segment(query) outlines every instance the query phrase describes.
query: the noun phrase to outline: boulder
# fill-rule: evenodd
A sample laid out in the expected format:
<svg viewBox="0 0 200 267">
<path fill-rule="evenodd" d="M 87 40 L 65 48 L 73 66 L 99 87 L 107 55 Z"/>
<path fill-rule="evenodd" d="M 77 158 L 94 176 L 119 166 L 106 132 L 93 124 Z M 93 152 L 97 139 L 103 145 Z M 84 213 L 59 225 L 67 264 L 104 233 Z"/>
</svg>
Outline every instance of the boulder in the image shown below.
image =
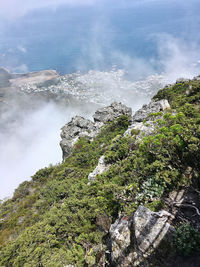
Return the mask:
<svg viewBox="0 0 200 267">
<path fill-rule="evenodd" d="M 61 137 L 62 139 L 60 143 L 63 153 L 63 159 L 67 158 L 71 153 L 73 149 L 73 147 L 77 140 L 81 137 L 87 137 L 91 139 L 95 136 L 97 129 L 94 123 L 91 121 L 80 116 L 75 116 L 72 120 L 61 129 Z"/>
<path fill-rule="evenodd" d="M 154 132 L 155 128 L 155 123 L 154 125 L 153 121 L 148 121 L 148 123 L 139 122 L 135 122 L 131 125 L 128 128 L 124 134 L 124 136 L 128 135 L 130 136 L 134 136 L 136 137 L 136 141 L 140 141 L 145 135 L 145 137 L 150 135 Z"/>
<path fill-rule="evenodd" d="M 170 108 L 170 106 L 167 100 L 162 100 L 158 101 L 152 101 L 147 105 L 145 105 L 135 113 L 132 119 L 132 123 L 124 134 L 124 136 L 128 135 L 136 137 L 136 141 L 140 141 L 143 137 L 147 136 L 152 135 L 155 129 L 154 117 L 150 116 L 149 115 L 156 112 L 165 111 L 165 110 Z M 156 119 L 158 118 L 157 116 Z"/>
<path fill-rule="evenodd" d="M 120 103 L 114 102 L 110 106 L 102 108 L 96 111 L 94 115 L 94 122 L 91 121 L 80 116 L 75 117 L 61 129 L 61 137 L 62 139 L 60 143 L 61 148 L 63 152 L 63 160 L 69 156 L 72 152 L 75 142 L 81 137 L 87 137 L 92 140 L 96 136 L 97 136 L 103 126 L 109 121 L 111 121 L 123 115 L 126 115 L 130 117 L 132 113 L 131 109 Z M 96 175 L 101 173 L 107 168 L 104 165 L 103 158 L 101 158 L 99 164 L 92 174 L 87 178 L 92 181 Z"/>
<path fill-rule="evenodd" d="M 125 252 L 129 247 L 131 243 L 131 232 L 129 222 L 126 217 L 122 217 L 122 218 L 116 220 L 114 224 L 111 225 L 109 233 L 110 233 L 110 237 L 112 246 L 111 253 L 111 258 L 112 262 L 116 262 L 125 255 Z"/>
<path fill-rule="evenodd" d="M 111 225 L 109 233 L 110 233 L 110 240 L 111 246 L 110 250 L 111 258 L 110 256 L 111 266 L 129 267 L 127 266 L 153 266 L 152 263 L 153 263 L 149 258 L 159 249 L 163 249 L 162 247 L 163 241 L 167 248 L 172 244 L 173 236 L 175 229 L 170 225 L 169 220 L 172 215 L 169 213 L 163 210 L 159 212 L 152 212 L 147 208 L 143 206 L 139 206 L 135 213 L 129 218 L 123 217 L 119 218 L 115 223 Z M 163 251 L 163 257 L 165 252 Z M 148 261 L 146 260 L 148 257 Z"/>
<path fill-rule="evenodd" d="M 101 174 L 109 169 L 110 165 L 109 165 L 105 163 L 105 159 L 104 155 L 100 157 L 98 163 L 98 164 L 94 170 L 88 175 L 88 180 L 89 182 L 94 181 L 97 175 L 100 174 Z"/>
<path fill-rule="evenodd" d="M 137 111 L 134 115 L 132 119 L 133 119 L 133 123 L 136 122 L 142 122 L 144 120 L 151 120 L 151 117 L 149 117 L 150 114 L 158 112 L 163 111 L 170 108 L 170 106 L 167 100 L 163 99 L 164 100 L 154 101 L 153 100 L 147 105 L 143 105 L 143 107 Z"/>
<path fill-rule="evenodd" d="M 132 112 L 131 108 L 129 108 L 121 103 L 113 102 L 110 106 L 98 109 L 93 116 L 95 122 L 105 123 L 109 121 L 112 121 L 117 118 L 123 115 L 125 115 L 131 118 Z"/>
<path fill-rule="evenodd" d="M 135 237 L 137 241 L 137 246 L 139 250 L 139 251 L 143 253 L 143 256 L 148 256 L 158 247 L 162 240 L 168 238 L 168 239 L 172 237 L 175 230 L 174 229 L 168 222 L 169 220 L 172 216 L 171 214 L 164 210 L 163 210 L 159 212 L 153 212 L 151 211 L 147 208 L 143 206 L 139 206 L 136 212 L 135 212 L 133 220 Z"/>
</svg>

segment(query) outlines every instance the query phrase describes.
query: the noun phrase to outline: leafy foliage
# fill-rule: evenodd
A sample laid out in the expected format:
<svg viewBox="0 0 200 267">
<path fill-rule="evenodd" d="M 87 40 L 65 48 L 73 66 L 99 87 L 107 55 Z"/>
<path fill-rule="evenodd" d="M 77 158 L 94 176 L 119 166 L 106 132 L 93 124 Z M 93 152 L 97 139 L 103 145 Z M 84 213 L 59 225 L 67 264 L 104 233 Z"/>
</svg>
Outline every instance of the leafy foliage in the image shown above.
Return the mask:
<svg viewBox="0 0 200 267">
<path fill-rule="evenodd" d="M 200 233 L 191 225 L 187 223 L 188 224 L 184 224 L 179 227 L 176 232 L 174 241 L 177 251 L 182 255 L 187 256 L 192 255 L 192 254 L 200 249 Z"/>
<path fill-rule="evenodd" d="M 100 252 L 91 253 L 101 242 L 108 232 L 99 225 L 100 218 L 107 218 L 107 222 L 113 223 L 120 213 L 129 215 L 136 210 L 138 205 L 142 204 L 154 211 L 158 211 L 164 207 L 163 197 L 171 191 L 194 184 L 196 188 L 200 188 L 200 114 L 199 110 L 200 104 L 200 81 L 191 81 L 186 83 L 179 83 L 159 91 L 154 99 L 169 99 L 172 109 L 165 113 L 155 113 L 148 115 L 155 121 L 155 131 L 152 135 L 142 138 L 140 142 L 136 142 L 137 131 L 133 132 L 134 137 L 126 137 L 122 135 L 128 127 L 129 119 L 125 116 L 107 124 L 92 142 L 85 138 L 81 138 L 75 145 L 72 155 L 60 164 L 39 170 L 33 177 L 31 181 L 22 183 L 15 192 L 14 197 L 0 205 L 0 265 L 8 267 L 17 266 L 64 266 L 68 264 L 76 264 L 76 266 L 89 266 L 98 262 L 99 255 L 103 253 L 103 244 Z M 196 249 L 200 235 L 188 225 L 177 230 L 176 241 L 177 250 L 185 255 Z M 88 185 L 88 174 L 96 167 L 99 157 L 104 154 L 107 163 L 111 165 L 108 171 L 97 176 L 95 180 Z M 196 244 L 191 243 L 188 247 L 184 244 L 194 235 Z"/>
</svg>

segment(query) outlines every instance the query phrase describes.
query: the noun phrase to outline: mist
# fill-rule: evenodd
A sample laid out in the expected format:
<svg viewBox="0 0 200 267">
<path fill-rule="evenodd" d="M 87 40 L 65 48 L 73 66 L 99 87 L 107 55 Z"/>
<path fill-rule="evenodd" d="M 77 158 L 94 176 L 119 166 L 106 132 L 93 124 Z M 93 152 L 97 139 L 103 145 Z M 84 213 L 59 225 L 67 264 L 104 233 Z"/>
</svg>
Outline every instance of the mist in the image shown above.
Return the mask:
<svg viewBox="0 0 200 267">
<path fill-rule="evenodd" d="M 56 147 L 54 142 L 58 142 L 59 137 L 58 136 L 59 129 L 64 122 L 64 118 L 62 117 L 62 113 L 57 110 L 54 105 L 50 104 L 33 111 L 29 114 L 18 114 L 20 120 L 13 125 L 12 122 L 6 126 L 10 128 L 8 133 L 0 133 L 0 150 L 1 152 L 0 157 L 1 183 L 0 194 L 1 198 L 11 196 L 14 190 L 21 182 L 30 178 L 38 169 L 38 167 L 43 167 L 48 166 L 50 162 L 55 163 L 59 162 L 61 159 L 61 152 L 59 149 L 59 143 Z"/>
<path fill-rule="evenodd" d="M 0 3 L 0 66 L 8 68 L 11 72 L 22 73 L 47 69 L 55 69 L 62 74 L 77 72 L 76 82 L 80 82 L 84 89 L 74 95 L 85 99 L 82 103 L 78 102 L 64 105 L 58 102 L 51 102 L 37 101 L 32 109 L 24 109 L 17 98 L 13 94 L 11 108 L 1 114 L 0 145 L 0 168 L 1 176 L 0 199 L 12 195 L 13 191 L 21 182 L 29 179 L 39 169 L 62 161 L 62 154 L 59 146 L 60 136 L 60 129 L 65 123 L 69 122 L 72 116 L 81 115 L 90 118 L 97 107 L 108 105 L 114 100 L 121 101 L 131 107 L 135 111 L 150 100 L 157 90 L 166 84 L 175 82 L 179 77 L 190 78 L 200 74 L 200 35 L 198 31 L 200 20 L 198 12 L 200 4 L 197 0 L 185 3 L 181 1 L 163 0 L 118 1 L 90 0 L 72 0 L 30 1 L 22 0 L 18 1 L 6 1 Z"/>
<path fill-rule="evenodd" d="M 11 196 L 20 183 L 26 180 L 29 180 L 32 175 L 41 168 L 47 167 L 51 164 L 56 164 L 62 162 L 62 152 L 59 145 L 60 137 L 60 131 L 61 127 L 71 120 L 72 117 L 79 114 L 86 117 L 91 118 L 90 114 L 92 114 L 96 108 L 93 104 L 89 107 L 85 107 L 81 105 L 74 107 L 69 104 L 65 106 L 60 105 L 52 101 L 45 103 L 45 102 L 32 99 L 35 107 L 30 109 L 26 107 L 21 108 L 18 106 L 4 112 L 1 118 L 4 122 L 4 129 L 1 129 L 0 136 L 0 164 L 1 176 L 0 199 Z"/>
</svg>

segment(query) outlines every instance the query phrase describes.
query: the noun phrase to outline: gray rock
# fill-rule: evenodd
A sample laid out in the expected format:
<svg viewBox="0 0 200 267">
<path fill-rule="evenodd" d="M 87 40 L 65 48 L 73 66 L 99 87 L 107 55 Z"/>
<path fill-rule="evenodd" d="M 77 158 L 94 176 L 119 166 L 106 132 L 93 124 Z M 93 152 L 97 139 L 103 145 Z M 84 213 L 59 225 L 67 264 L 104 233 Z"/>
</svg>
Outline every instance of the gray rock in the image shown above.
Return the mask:
<svg viewBox="0 0 200 267">
<path fill-rule="evenodd" d="M 134 213 L 128 221 L 126 217 L 119 218 L 115 223 L 111 225 L 110 231 L 111 247 L 110 251 L 111 255 L 111 263 L 115 266 L 125 267 L 132 266 L 146 266 L 150 266 L 149 262 L 145 260 L 150 257 L 160 246 L 163 241 L 168 242 L 171 244 L 172 242 L 174 232 L 174 228 L 170 225 L 169 220 L 172 215 L 169 213 L 163 210 L 159 212 L 153 212 L 143 206 L 139 206 L 135 213 Z"/>
<path fill-rule="evenodd" d="M 112 244 L 111 257 L 112 262 L 116 262 L 122 257 L 123 257 L 125 250 L 130 246 L 131 242 L 131 233 L 129 223 L 129 221 L 124 217 L 121 218 L 115 221 L 115 223 L 111 225 L 110 230 L 110 236 Z"/>
<path fill-rule="evenodd" d="M 127 130 L 124 134 L 124 136 L 130 135 L 128 136 L 134 136 L 136 137 L 136 141 L 140 141 L 142 138 L 147 136 L 152 135 L 155 129 L 155 124 L 151 121 L 146 122 L 148 123 L 138 122 L 134 122 Z"/>
<path fill-rule="evenodd" d="M 176 80 L 176 84 L 179 83 L 189 82 L 191 80 L 184 78 L 179 78 Z"/>
<path fill-rule="evenodd" d="M 63 159 L 67 158 L 71 153 L 76 142 L 80 137 L 87 137 L 90 139 L 91 139 L 95 136 L 97 132 L 97 128 L 93 122 L 80 116 L 75 116 L 77 117 L 72 118 L 72 120 L 61 129 L 61 137 L 62 139 L 60 143 L 63 153 Z"/>
<path fill-rule="evenodd" d="M 169 220 L 172 215 L 166 211 L 164 210 L 163 210 L 159 212 L 153 212 L 143 206 L 139 206 L 136 212 L 135 211 L 133 222 L 134 220 L 134 229 L 135 237 L 137 241 L 138 250 L 144 254 L 142 255 L 147 257 L 158 247 L 162 240 L 168 238 L 170 240 L 175 230 L 171 225 L 170 226 Z"/>
<path fill-rule="evenodd" d="M 109 121 L 111 121 L 123 115 L 125 115 L 131 117 L 132 112 L 131 108 L 129 108 L 121 103 L 113 102 L 110 106 L 102 108 L 97 110 L 93 116 L 95 122 L 100 122 L 105 123 Z"/>
<path fill-rule="evenodd" d="M 151 117 L 147 117 L 152 113 L 154 113 L 158 112 L 163 111 L 170 108 L 170 106 L 167 100 L 163 99 L 164 100 L 157 101 L 153 101 L 153 100 L 147 105 L 143 105 L 143 107 L 136 112 L 133 117 L 133 122 L 141 122 L 146 119 L 147 120 L 151 120 Z"/>
<path fill-rule="evenodd" d="M 98 164 L 94 170 L 88 175 L 88 180 L 89 182 L 94 181 L 97 175 L 100 174 L 101 174 L 109 169 L 110 165 L 109 165 L 105 163 L 105 159 L 104 155 L 100 157 L 98 163 Z"/>
<path fill-rule="evenodd" d="M 170 106 L 167 100 L 161 100 L 159 101 L 152 101 L 147 105 L 143 105 L 143 107 L 134 114 L 132 121 L 132 123 L 124 134 L 124 136 L 128 135 L 136 137 L 136 141 L 140 141 L 144 136 L 147 136 L 152 135 L 155 129 L 154 118 L 151 116 L 149 116 L 150 114 L 158 112 L 163 111 L 170 108 Z M 146 120 L 146 122 L 142 121 Z M 158 119 L 158 117 L 155 118 Z"/>
<path fill-rule="evenodd" d="M 95 122 L 93 122 L 80 116 L 75 117 L 61 129 L 61 137 L 62 139 L 60 143 L 63 153 L 63 160 L 69 156 L 72 152 L 74 145 L 80 137 L 87 137 L 92 140 L 100 131 L 102 126 L 103 126 L 109 121 L 111 121 L 121 116 L 122 115 L 126 115 L 130 117 L 132 112 L 131 109 L 120 103 L 113 102 L 110 106 L 100 109 L 96 111 L 93 117 Z M 103 168 L 107 168 L 103 165 L 102 159 L 100 159 L 99 167 L 98 165 L 96 170 L 95 168 L 93 175 L 92 173 L 89 180 L 91 180 L 98 174 L 102 173 Z"/>
<path fill-rule="evenodd" d="M 200 79 L 200 75 L 199 75 L 193 78 L 195 79 L 192 80 L 196 81 L 199 81 Z"/>
</svg>

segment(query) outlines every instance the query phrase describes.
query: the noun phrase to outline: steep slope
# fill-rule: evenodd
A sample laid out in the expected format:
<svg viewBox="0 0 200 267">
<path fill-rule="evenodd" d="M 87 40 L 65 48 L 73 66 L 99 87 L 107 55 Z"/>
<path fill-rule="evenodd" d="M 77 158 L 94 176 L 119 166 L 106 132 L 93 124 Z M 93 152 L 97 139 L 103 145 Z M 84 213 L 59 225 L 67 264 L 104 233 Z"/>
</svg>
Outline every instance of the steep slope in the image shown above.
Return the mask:
<svg viewBox="0 0 200 267">
<path fill-rule="evenodd" d="M 104 121 L 97 134 L 91 135 L 93 129 L 88 129 L 82 136 L 81 131 L 76 132 L 76 140 L 70 146 L 70 153 L 66 155 L 63 163 L 40 170 L 33 176 L 31 182 L 23 182 L 16 191 L 13 198 L 1 204 L 0 239 L 0 265 L 8 267 L 35 266 L 162 266 L 199 266 L 199 256 L 200 242 L 199 225 L 200 190 L 200 82 L 197 78 L 190 81 L 182 81 L 161 90 L 155 95 L 153 101 L 144 107 L 130 118 L 130 114 L 119 113 L 117 117 Z M 95 168 L 101 164 L 108 166 L 103 171 L 94 173 Z M 73 119 L 71 123 L 65 126 L 69 131 L 69 126 L 73 124 Z M 80 122 L 74 126 L 82 127 Z"/>
</svg>

